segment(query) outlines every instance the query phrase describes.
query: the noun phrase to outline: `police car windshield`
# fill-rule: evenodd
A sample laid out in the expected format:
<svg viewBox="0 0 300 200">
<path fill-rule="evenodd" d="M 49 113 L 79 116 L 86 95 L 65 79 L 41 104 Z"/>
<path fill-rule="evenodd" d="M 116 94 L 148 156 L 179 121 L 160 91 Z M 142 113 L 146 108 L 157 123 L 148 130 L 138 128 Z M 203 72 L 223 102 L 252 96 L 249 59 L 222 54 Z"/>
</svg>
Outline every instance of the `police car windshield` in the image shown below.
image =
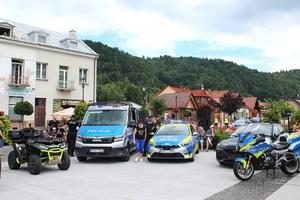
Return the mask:
<svg viewBox="0 0 300 200">
<path fill-rule="evenodd" d="M 189 135 L 189 130 L 188 125 L 164 125 L 166 126 L 161 126 L 157 132 L 156 131 L 156 135 Z"/>
<path fill-rule="evenodd" d="M 83 121 L 83 125 L 107 126 L 111 126 L 124 125 L 126 124 L 126 113 L 128 113 L 124 110 L 89 110 L 86 116 Z"/>
</svg>

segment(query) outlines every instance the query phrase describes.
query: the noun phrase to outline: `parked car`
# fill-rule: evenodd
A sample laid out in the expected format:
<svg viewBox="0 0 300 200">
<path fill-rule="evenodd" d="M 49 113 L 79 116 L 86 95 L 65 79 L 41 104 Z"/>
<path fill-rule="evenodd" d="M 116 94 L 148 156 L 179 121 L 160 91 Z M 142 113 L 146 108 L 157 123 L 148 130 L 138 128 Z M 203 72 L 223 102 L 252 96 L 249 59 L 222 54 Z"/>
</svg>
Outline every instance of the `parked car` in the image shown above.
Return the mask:
<svg viewBox="0 0 300 200">
<path fill-rule="evenodd" d="M 234 160 L 241 155 L 236 151 L 236 147 L 237 141 L 240 135 L 246 133 L 253 134 L 257 135 L 262 133 L 267 134 L 271 136 L 273 135 L 277 135 L 277 136 L 283 133 L 284 133 L 284 129 L 280 124 L 260 123 L 253 123 L 249 124 L 246 124 L 242 125 L 238 128 L 231 135 L 228 139 L 223 140 L 217 144 L 216 151 L 216 157 L 217 161 L 221 164 L 233 164 Z"/>
<path fill-rule="evenodd" d="M 247 119 L 238 119 L 232 123 L 232 126 L 236 128 L 244 124 L 250 124 L 251 122 L 251 120 Z"/>
<path fill-rule="evenodd" d="M 195 159 L 195 154 L 199 153 L 199 134 L 195 130 L 192 124 L 188 123 L 188 121 L 178 120 L 172 120 L 162 125 L 149 141 L 147 148 L 147 152 L 146 154 L 149 161 L 155 159 L 186 159 L 192 161 Z"/>
</svg>

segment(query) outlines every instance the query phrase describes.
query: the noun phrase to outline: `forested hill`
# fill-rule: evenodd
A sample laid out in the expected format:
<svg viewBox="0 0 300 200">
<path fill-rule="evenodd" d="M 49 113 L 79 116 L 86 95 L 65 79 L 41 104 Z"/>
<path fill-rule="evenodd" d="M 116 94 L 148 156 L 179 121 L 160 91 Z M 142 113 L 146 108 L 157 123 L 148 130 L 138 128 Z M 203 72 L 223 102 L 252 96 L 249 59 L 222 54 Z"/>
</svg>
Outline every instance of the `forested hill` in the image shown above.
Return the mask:
<svg viewBox="0 0 300 200">
<path fill-rule="evenodd" d="M 108 100 L 107 94 L 108 90 L 114 90 L 116 94 L 109 95 L 124 95 L 124 89 L 131 83 L 140 88 L 145 87 L 149 89 L 150 94 L 154 94 L 169 85 L 179 87 L 187 87 L 191 89 L 201 89 L 202 83 L 205 89 L 218 90 L 229 90 L 236 93 L 241 93 L 243 97 L 252 96 L 257 96 L 261 101 L 265 98 L 276 100 L 283 99 L 289 96 L 296 97 L 300 92 L 300 70 L 294 70 L 271 73 L 260 72 L 256 70 L 250 69 L 244 66 L 220 59 L 213 59 L 190 57 L 177 57 L 163 56 L 156 58 L 142 58 L 133 56 L 116 48 L 112 48 L 99 42 L 95 42 L 87 40 L 84 42 L 90 46 L 93 50 L 99 54 L 98 63 L 98 100 Z M 106 97 L 102 96 L 105 92 Z"/>
</svg>

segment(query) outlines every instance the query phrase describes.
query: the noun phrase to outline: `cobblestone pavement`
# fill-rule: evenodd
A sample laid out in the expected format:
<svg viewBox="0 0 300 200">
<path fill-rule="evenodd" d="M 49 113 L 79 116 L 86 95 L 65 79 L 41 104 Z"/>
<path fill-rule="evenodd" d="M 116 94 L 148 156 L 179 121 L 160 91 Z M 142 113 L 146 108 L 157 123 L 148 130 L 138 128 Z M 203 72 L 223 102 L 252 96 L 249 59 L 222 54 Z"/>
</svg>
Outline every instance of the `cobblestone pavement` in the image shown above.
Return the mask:
<svg viewBox="0 0 300 200">
<path fill-rule="evenodd" d="M 229 199 L 233 200 L 237 199 L 250 200 L 263 200 L 280 188 L 292 178 L 295 176 L 288 176 L 284 174 L 279 170 L 277 170 L 275 176 L 271 175 L 270 174 L 267 178 L 266 175 L 266 171 L 261 171 L 255 174 L 250 180 L 246 181 L 242 181 L 206 199 L 207 200 L 220 200 L 224 199 L 228 200 Z"/>
</svg>

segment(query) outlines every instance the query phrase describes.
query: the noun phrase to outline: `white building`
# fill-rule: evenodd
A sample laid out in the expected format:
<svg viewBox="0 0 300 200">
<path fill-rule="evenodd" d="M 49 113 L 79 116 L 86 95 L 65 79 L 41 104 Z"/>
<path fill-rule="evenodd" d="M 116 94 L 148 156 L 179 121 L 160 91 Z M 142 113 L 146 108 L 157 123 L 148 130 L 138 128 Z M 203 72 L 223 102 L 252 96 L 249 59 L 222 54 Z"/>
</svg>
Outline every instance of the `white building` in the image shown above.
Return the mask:
<svg viewBox="0 0 300 200">
<path fill-rule="evenodd" d="M 1 100 L 0 107 L 0 111 L 4 111 L 9 117 L 12 123 L 12 128 L 16 127 L 19 128 L 19 123 L 21 120 L 21 116 L 14 114 L 14 105 L 19 101 L 29 101 L 34 107 L 34 113 L 29 116 L 24 116 L 24 125 L 28 127 L 30 123 L 34 126 L 46 126 L 48 121 L 52 118 L 51 114 L 64 108 L 75 105 L 84 99 L 85 101 L 96 102 L 97 61 L 98 55 L 81 40 L 76 35 L 76 31 L 71 30 L 68 34 L 61 33 L 27 25 L 6 20 L 0 18 L 0 96 Z"/>
</svg>

